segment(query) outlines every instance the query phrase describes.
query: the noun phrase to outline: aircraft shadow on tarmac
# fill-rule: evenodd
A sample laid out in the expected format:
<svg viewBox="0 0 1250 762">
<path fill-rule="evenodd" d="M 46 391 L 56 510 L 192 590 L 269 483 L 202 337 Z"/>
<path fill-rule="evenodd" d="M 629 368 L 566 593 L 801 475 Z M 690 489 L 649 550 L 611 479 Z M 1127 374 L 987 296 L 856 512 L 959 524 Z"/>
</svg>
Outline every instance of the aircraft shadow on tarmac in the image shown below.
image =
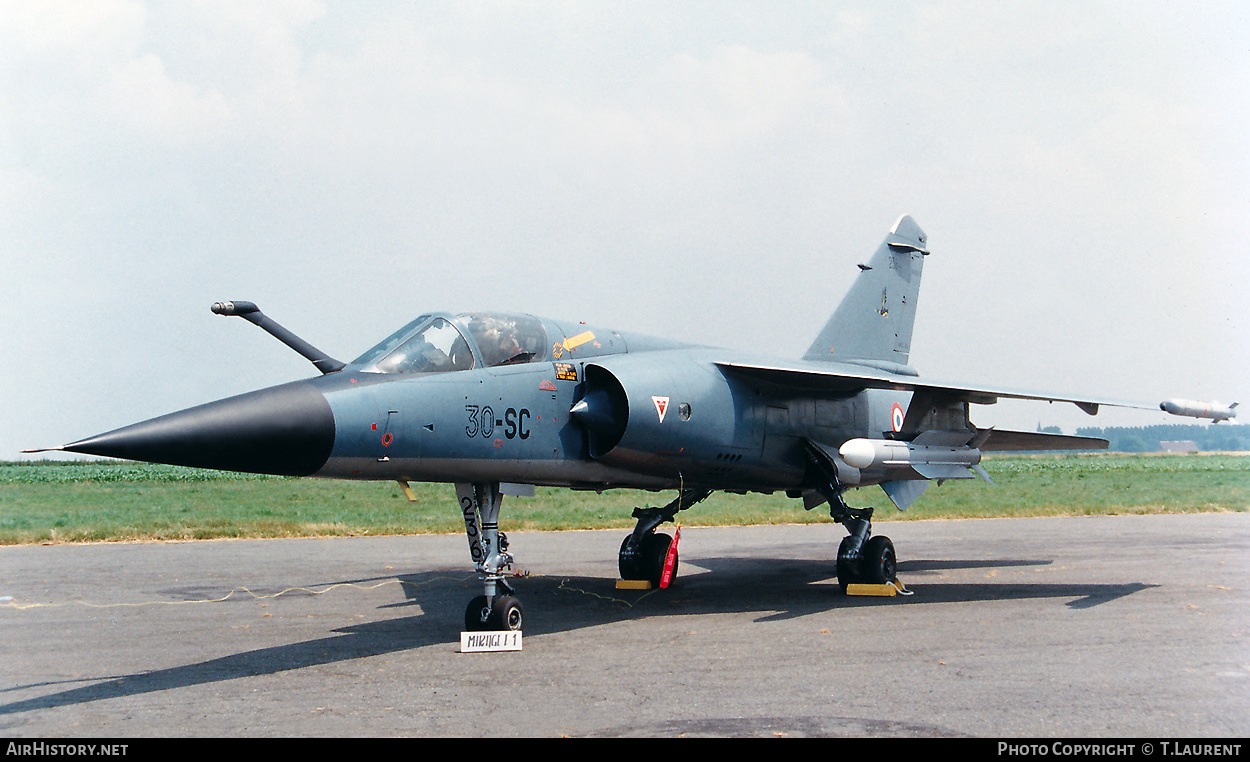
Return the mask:
<svg viewBox="0 0 1250 762">
<path fill-rule="evenodd" d="M 923 582 L 924 577 L 948 570 L 1043 566 L 1050 560 L 907 561 L 898 565 L 902 579 L 919 577 L 923 580 L 910 586 L 915 595 L 904 598 L 847 597 L 841 593 L 828 560 L 808 560 L 727 557 L 698 559 L 685 567 L 673 587 L 662 591 L 618 591 L 613 578 L 537 575 L 517 582 L 528 610 L 524 632 L 532 637 L 650 617 L 759 612 L 758 622 L 782 620 L 837 610 L 863 607 L 1038 599 L 1070 599 L 1065 605 L 1075 609 L 1089 608 L 1155 586 L 1144 584 L 973 582 Z M 440 570 L 398 575 L 405 599 L 377 607 L 381 611 L 419 607 L 420 612 L 336 629 L 325 637 L 246 651 L 186 665 L 105 678 L 89 685 L 0 705 L 0 717 L 34 711 L 281 672 L 434 646 L 456 647 L 467 595 L 478 586 L 473 576 Z M 394 578 L 377 578 L 305 585 L 358 584 Z M 12 687 L 4 692 L 37 688 L 43 683 Z"/>
<path fill-rule="evenodd" d="M 898 563 L 898 573 L 915 595 L 889 598 L 842 595 L 831 563 L 825 560 L 808 560 L 728 557 L 699 559 L 693 562 L 707 573 L 684 573 L 668 591 L 616 591 L 613 579 L 563 578 L 557 582 L 525 580 L 525 598 L 537 612 L 527 620 L 526 631 L 535 635 L 601 625 L 612 621 L 657 616 L 760 612 L 756 621 L 777 621 L 841 609 L 881 606 L 1029 599 L 1066 599 L 1068 608 L 1084 609 L 1152 587 L 1146 584 L 978 582 L 924 582 L 923 577 L 944 570 L 1042 566 L 1052 563 L 1048 560 L 911 561 Z"/>
</svg>

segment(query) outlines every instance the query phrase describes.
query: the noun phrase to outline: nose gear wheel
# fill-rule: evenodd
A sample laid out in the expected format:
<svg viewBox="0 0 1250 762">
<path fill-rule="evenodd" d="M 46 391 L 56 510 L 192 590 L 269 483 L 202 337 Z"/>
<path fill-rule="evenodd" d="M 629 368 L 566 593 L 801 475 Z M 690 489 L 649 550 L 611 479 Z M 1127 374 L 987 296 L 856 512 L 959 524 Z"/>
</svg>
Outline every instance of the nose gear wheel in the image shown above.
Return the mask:
<svg viewBox="0 0 1250 762">
<path fill-rule="evenodd" d="M 524 620 L 524 611 L 519 599 L 510 595 L 502 595 L 493 599 L 488 608 L 486 596 L 477 596 L 469 603 L 465 613 L 465 631 L 522 631 Z"/>
</svg>

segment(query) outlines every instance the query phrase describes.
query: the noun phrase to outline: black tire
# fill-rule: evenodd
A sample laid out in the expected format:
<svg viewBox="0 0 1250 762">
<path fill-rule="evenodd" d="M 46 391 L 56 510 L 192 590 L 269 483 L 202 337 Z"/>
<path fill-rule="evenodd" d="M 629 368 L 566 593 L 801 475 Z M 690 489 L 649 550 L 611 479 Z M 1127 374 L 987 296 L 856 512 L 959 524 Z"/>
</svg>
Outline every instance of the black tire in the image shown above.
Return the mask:
<svg viewBox="0 0 1250 762">
<path fill-rule="evenodd" d="M 894 546 L 887 536 L 874 536 L 864 544 L 861 555 L 861 574 L 865 582 L 872 584 L 885 584 L 895 580 L 897 563 Z"/>
<path fill-rule="evenodd" d="M 650 580 L 654 587 L 659 588 L 668 552 L 672 542 L 672 536 L 665 534 L 651 534 L 643 541 L 641 569 L 646 579 Z M 675 554 L 670 583 L 677 578 L 678 559 Z"/>
<path fill-rule="evenodd" d="M 524 623 L 524 613 L 520 601 L 514 596 L 505 595 L 495 598 L 490 619 L 492 625 L 491 630 L 508 631 L 521 631 Z"/>
<path fill-rule="evenodd" d="M 489 629 L 489 623 L 481 621 L 481 615 L 485 608 L 487 599 L 483 594 L 472 599 L 468 605 L 465 612 L 465 631 L 471 632 L 484 631 Z"/>
<path fill-rule="evenodd" d="M 618 556 L 618 568 L 621 580 L 640 580 L 647 578 L 641 571 L 640 556 L 638 555 L 627 557 L 625 551 L 627 545 L 632 535 L 627 535 L 623 541 Z"/>
<path fill-rule="evenodd" d="M 481 617 L 486 605 L 486 596 L 480 595 L 471 600 L 465 612 L 465 631 L 471 632 L 486 631 L 519 631 L 523 628 L 524 612 L 520 602 L 516 597 L 507 595 L 495 597 L 489 617 L 483 622 Z"/>
<path fill-rule="evenodd" d="M 852 561 L 847 558 L 851 537 L 849 536 L 843 539 L 839 547 L 836 567 L 838 580 L 841 591 L 845 594 L 848 584 L 860 583 L 859 572 L 860 560 Z"/>
</svg>

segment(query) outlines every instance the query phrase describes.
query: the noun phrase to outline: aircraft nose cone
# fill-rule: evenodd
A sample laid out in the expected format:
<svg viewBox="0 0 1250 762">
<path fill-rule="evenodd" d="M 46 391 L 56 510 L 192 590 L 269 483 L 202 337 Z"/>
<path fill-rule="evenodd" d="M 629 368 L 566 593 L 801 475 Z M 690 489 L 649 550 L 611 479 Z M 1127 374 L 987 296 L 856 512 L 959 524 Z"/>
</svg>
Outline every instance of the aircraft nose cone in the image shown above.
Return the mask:
<svg viewBox="0 0 1250 762">
<path fill-rule="evenodd" d="M 308 382 L 300 381 L 232 397 L 138 423 L 63 446 L 65 451 L 165 464 L 278 475 L 305 476 L 317 472 L 326 462 L 334 444 L 335 430 L 333 414 L 324 396 Z"/>
</svg>

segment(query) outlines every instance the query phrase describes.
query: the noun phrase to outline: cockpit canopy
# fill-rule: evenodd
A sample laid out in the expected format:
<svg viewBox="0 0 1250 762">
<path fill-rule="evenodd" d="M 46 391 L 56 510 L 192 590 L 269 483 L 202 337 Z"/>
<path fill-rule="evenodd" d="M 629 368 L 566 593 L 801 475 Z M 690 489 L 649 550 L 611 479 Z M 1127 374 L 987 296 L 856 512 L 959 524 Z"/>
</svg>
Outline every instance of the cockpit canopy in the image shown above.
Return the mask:
<svg viewBox="0 0 1250 762">
<path fill-rule="evenodd" d="M 548 345 L 547 334 L 541 321 L 528 315 L 481 312 L 474 313 L 422 315 L 368 351 L 354 362 L 365 372 L 388 373 L 441 373 L 475 368 L 535 362 L 545 359 Z"/>
</svg>

